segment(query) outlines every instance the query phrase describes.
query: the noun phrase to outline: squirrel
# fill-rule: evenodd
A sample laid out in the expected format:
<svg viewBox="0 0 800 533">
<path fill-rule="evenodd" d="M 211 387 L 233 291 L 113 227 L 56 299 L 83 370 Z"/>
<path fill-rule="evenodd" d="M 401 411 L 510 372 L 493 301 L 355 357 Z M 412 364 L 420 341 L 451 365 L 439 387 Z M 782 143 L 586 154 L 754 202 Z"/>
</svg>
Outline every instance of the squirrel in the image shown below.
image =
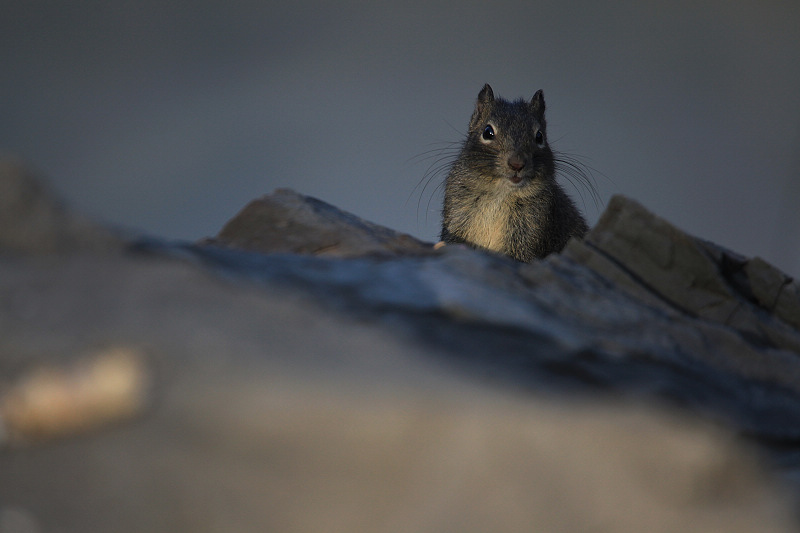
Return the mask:
<svg viewBox="0 0 800 533">
<path fill-rule="evenodd" d="M 571 237 L 582 238 L 588 230 L 587 223 L 573 202 L 556 181 L 556 160 L 547 139 L 543 90 L 538 90 L 529 102 L 522 99 L 511 102 L 494 96 L 491 86 L 487 83 L 479 93 L 465 141 L 446 178 L 441 238 L 444 243 L 463 243 L 501 253 L 523 262 L 527 262 L 561 251 Z"/>
</svg>

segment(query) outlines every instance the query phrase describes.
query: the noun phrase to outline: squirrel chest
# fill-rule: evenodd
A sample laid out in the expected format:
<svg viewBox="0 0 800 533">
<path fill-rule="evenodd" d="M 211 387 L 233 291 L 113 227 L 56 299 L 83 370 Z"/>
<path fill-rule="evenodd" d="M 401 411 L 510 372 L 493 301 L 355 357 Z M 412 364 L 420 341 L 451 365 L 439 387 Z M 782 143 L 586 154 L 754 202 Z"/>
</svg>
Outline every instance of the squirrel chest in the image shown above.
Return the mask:
<svg viewBox="0 0 800 533">
<path fill-rule="evenodd" d="M 473 203 L 470 215 L 463 220 L 460 233 L 463 240 L 475 246 L 501 253 L 508 253 L 509 247 L 509 241 L 513 232 L 514 225 L 520 218 L 519 208 L 513 194 L 505 190 L 504 184 L 497 184 L 497 190 L 480 195 Z M 535 232 L 536 228 L 530 226 L 529 231 Z"/>
</svg>

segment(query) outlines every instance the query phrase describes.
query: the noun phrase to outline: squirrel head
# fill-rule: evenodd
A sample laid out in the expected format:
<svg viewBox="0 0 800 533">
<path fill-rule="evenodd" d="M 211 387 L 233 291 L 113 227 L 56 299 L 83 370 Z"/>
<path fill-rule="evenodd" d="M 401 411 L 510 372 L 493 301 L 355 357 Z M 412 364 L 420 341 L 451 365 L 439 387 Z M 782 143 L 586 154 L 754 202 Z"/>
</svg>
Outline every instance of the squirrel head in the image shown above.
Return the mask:
<svg viewBox="0 0 800 533">
<path fill-rule="evenodd" d="M 524 184 L 526 177 L 532 179 L 552 178 L 554 174 L 553 154 L 547 142 L 545 114 L 545 103 L 542 89 L 537 91 L 529 102 L 522 99 L 511 102 L 501 98 L 496 98 L 490 85 L 486 83 L 479 93 L 470 122 L 465 149 L 467 154 L 473 153 L 473 164 L 482 166 L 487 173 L 508 177 L 514 184 Z"/>
</svg>

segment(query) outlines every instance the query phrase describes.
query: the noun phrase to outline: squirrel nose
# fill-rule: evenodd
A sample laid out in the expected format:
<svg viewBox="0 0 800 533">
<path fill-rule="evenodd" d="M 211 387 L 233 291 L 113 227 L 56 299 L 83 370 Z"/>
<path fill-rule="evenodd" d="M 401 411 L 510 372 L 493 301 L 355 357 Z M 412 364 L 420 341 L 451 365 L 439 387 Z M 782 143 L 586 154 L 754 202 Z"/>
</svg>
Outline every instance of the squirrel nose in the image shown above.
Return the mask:
<svg viewBox="0 0 800 533">
<path fill-rule="evenodd" d="M 525 165 L 524 160 L 517 154 L 513 154 L 508 160 L 508 166 L 513 170 L 519 172 Z"/>
</svg>

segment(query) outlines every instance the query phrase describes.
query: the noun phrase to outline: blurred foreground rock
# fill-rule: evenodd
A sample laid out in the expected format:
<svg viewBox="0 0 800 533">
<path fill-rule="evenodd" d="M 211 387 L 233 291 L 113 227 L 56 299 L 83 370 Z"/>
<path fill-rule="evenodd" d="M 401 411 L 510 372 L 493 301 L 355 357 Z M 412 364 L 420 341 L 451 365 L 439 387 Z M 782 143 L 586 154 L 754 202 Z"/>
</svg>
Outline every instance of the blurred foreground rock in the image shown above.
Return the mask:
<svg viewBox="0 0 800 533">
<path fill-rule="evenodd" d="M 800 450 L 800 375 L 797 283 L 762 261 L 749 259 L 688 236 L 629 200 L 617 197 L 584 242 L 572 242 L 563 254 L 528 265 L 456 245 L 439 250 L 288 190 L 253 202 L 215 238 L 196 245 L 145 240 L 125 245 L 114 234 L 62 209 L 19 209 L 16 216 L 0 215 L 0 405 L 5 425 L 0 461 L 0 532 L 11 531 L 437 531 L 796 531 Z M 3 197 L 3 206 L 58 206 L 27 172 L 0 166 L 0 189 L 27 197 Z M 52 430 L 15 438 L 13 413 L 51 413 L 52 404 L 64 408 L 56 418 L 33 418 Z M 19 403 L 33 382 L 51 403 Z M 115 371 L 98 354 L 136 353 Z M 98 411 L 98 397 L 121 407 Z"/>
<path fill-rule="evenodd" d="M 108 229 L 93 223 L 81 215 L 68 211 L 59 200 L 50 195 L 41 182 L 36 180 L 31 171 L 21 166 L 18 162 L 7 159 L 0 159 L 0 253 L 53 254 L 83 250 L 109 250 L 120 247 L 122 243 L 119 236 Z"/>
</svg>

